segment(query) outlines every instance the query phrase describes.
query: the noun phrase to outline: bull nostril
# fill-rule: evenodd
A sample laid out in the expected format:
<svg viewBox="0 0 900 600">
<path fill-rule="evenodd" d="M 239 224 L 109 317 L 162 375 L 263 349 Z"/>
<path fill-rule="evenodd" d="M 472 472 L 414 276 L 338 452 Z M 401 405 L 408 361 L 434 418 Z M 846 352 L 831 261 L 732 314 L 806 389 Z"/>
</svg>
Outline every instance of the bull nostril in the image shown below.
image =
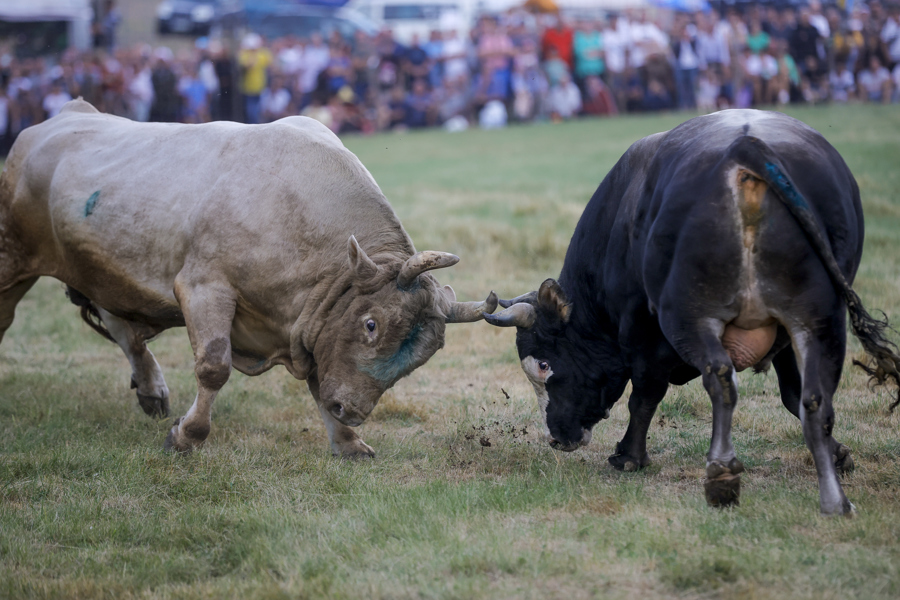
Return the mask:
<svg viewBox="0 0 900 600">
<path fill-rule="evenodd" d="M 344 414 L 344 407 L 339 403 L 335 403 L 331 406 L 330 411 L 335 417 L 340 419 Z"/>
</svg>

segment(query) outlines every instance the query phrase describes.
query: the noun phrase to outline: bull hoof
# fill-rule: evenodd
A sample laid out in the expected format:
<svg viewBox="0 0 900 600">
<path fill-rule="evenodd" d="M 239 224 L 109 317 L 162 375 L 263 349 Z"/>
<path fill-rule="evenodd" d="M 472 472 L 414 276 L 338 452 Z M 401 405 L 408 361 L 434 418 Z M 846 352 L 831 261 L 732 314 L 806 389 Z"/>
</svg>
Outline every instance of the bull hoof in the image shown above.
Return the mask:
<svg viewBox="0 0 900 600">
<path fill-rule="evenodd" d="M 855 463 L 850 453 L 850 449 L 845 445 L 836 443 L 833 456 L 834 464 L 838 473 L 842 475 L 852 472 L 855 468 Z"/>
<path fill-rule="evenodd" d="M 183 419 L 183 416 L 175 420 L 164 442 L 164 451 L 173 452 L 184 455 L 189 454 L 193 449 L 192 445 L 184 442 L 179 430 L 179 425 Z"/>
<path fill-rule="evenodd" d="M 170 411 L 168 397 L 161 397 L 145 395 L 138 392 L 137 395 L 139 404 L 143 411 L 149 416 L 153 418 L 165 418 L 170 415 Z"/>
<path fill-rule="evenodd" d="M 358 460 L 375 459 L 375 450 L 365 443 L 360 438 L 351 442 L 338 446 L 335 444 L 332 448 L 332 452 L 334 456 L 353 460 Z"/>
<path fill-rule="evenodd" d="M 741 474 L 744 470 L 744 466 L 737 458 L 733 458 L 727 466 L 717 461 L 710 462 L 707 466 L 707 478 L 704 484 L 705 495 L 708 505 L 715 507 L 739 506 Z"/>
<path fill-rule="evenodd" d="M 611 466 L 617 470 L 627 472 L 633 472 L 648 466 L 650 462 L 649 458 L 646 454 L 641 460 L 624 454 L 616 454 L 609 457 L 608 461 Z"/>
</svg>

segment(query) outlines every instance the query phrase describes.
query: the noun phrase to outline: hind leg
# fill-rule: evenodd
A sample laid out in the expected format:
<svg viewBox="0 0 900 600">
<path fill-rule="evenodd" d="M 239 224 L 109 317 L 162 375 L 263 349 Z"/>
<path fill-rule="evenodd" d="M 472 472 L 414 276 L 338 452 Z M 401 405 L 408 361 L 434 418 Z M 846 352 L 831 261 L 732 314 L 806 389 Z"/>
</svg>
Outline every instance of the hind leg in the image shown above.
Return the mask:
<svg viewBox="0 0 900 600">
<path fill-rule="evenodd" d="M 832 435 L 834 423 L 834 413 L 832 399 L 840 378 L 845 350 L 846 334 L 843 311 L 828 319 L 818 319 L 816 328 L 812 331 L 798 326 L 791 331 L 798 365 L 802 379 L 799 412 L 806 444 L 813 456 L 818 477 L 821 512 L 827 515 L 852 513 L 853 507 L 842 490 L 833 458 L 834 441 Z"/>
<path fill-rule="evenodd" d="M 772 362 L 778 378 L 780 393 L 783 404 L 791 414 L 800 419 L 800 403 L 802 388 L 802 380 L 793 349 L 789 346 L 776 354 Z M 832 459 L 839 474 L 849 473 L 854 470 L 855 464 L 848 447 L 832 437 Z"/>
<path fill-rule="evenodd" d="M 19 302 L 39 278 L 35 277 L 28 279 L 22 280 L 0 293 L 0 343 L 8 329 L 13 323 L 16 307 Z"/>
<path fill-rule="evenodd" d="M 123 351 L 132 366 L 131 387 L 136 390 L 139 405 L 147 415 L 157 418 L 166 417 L 170 415 L 169 400 L 169 392 L 161 370 L 151 351 L 147 348 L 146 341 L 158 335 L 162 330 L 127 321 L 115 316 L 101 308 L 97 307 L 98 313 L 110 334 Z"/>
</svg>

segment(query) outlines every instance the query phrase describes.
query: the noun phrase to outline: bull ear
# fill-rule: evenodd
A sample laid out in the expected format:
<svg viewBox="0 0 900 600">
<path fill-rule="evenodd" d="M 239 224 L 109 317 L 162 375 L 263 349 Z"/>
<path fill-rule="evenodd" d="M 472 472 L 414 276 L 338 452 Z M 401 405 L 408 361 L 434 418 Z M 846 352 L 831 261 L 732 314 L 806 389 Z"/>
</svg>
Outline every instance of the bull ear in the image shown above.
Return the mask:
<svg viewBox="0 0 900 600">
<path fill-rule="evenodd" d="M 356 278 L 363 281 L 368 280 L 377 275 L 379 268 L 367 255 L 357 242 L 355 236 L 351 235 L 348 242 L 348 250 L 350 269 L 356 274 Z"/>
<path fill-rule="evenodd" d="M 402 289 L 408 289 L 412 287 L 420 274 L 430 270 L 449 267 L 460 261 L 459 257 L 449 253 L 433 251 L 422 251 L 407 259 L 402 267 L 398 277 L 398 286 Z"/>
<path fill-rule="evenodd" d="M 542 308 L 558 316 L 563 323 L 567 323 L 571 315 L 571 306 L 564 292 L 558 282 L 553 279 L 548 279 L 543 282 L 538 291 L 538 305 Z"/>
</svg>

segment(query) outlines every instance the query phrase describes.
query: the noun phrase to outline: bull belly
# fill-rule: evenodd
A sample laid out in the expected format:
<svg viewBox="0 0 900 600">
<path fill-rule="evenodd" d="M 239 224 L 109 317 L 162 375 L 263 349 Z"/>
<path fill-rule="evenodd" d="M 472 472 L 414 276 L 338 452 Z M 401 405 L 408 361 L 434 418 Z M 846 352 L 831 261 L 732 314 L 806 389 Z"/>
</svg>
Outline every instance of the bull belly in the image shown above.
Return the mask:
<svg viewBox="0 0 900 600">
<path fill-rule="evenodd" d="M 750 329 L 744 329 L 732 324 L 726 325 L 722 338 L 722 344 L 731 359 L 736 371 L 740 372 L 760 362 L 772 348 L 777 334 L 777 323 Z"/>
</svg>

